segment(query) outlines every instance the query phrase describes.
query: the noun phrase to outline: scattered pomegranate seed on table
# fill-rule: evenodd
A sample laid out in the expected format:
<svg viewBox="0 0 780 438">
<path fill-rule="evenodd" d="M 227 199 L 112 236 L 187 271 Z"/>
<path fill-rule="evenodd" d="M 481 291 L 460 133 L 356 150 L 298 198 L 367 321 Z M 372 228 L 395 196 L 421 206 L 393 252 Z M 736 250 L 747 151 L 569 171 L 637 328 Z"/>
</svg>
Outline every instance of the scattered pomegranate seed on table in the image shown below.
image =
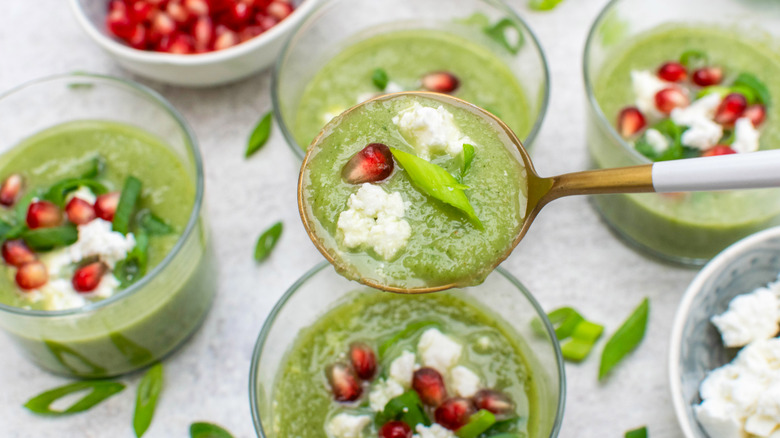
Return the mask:
<svg viewBox="0 0 780 438">
<path fill-rule="evenodd" d="M 17 285 L 24 290 L 30 290 L 38 288 L 46 284 L 48 280 L 48 273 L 45 265 L 39 261 L 31 261 L 20 266 L 17 271 L 15 278 Z"/>
<path fill-rule="evenodd" d="M 371 143 L 355 154 L 345 165 L 342 169 L 342 177 L 347 183 L 354 184 L 361 184 L 367 182 L 377 182 L 385 179 L 392 174 L 394 167 L 394 163 L 391 151 L 388 146 L 380 143 Z"/>
<path fill-rule="evenodd" d="M 445 401 L 434 411 L 435 422 L 448 429 L 453 430 L 457 430 L 468 422 L 470 416 L 475 412 L 475 408 L 471 400 L 459 397 L 455 397 Z"/>
<path fill-rule="evenodd" d="M 422 402 L 431 406 L 439 406 L 447 396 L 447 392 L 445 386 L 443 378 L 439 372 L 432 368 L 424 367 L 414 371 L 412 382 L 412 387 L 418 394 Z"/>
<path fill-rule="evenodd" d="M 364 380 L 368 380 L 372 378 L 376 372 L 377 366 L 377 361 L 375 353 L 367 344 L 361 343 L 355 343 L 350 346 L 350 359 L 353 367 L 358 377 Z"/>
<path fill-rule="evenodd" d="M 693 73 L 692 80 L 695 84 L 703 87 L 708 86 L 720 84 L 723 78 L 723 72 L 721 68 L 717 67 L 705 67 L 698 69 Z"/>
<path fill-rule="evenodd" d="M 57 205 L 47 201 L 37 201 L 31 203 L 28 208 L 26 219 L 28 227 L 32 229 L 41 228 L 53 227 L 61 224 L 63 217 L 62 213 Z"/>
<path fill-rule="evenodd" d="M 684 81 L 687 77 L 688 73 L 686 68 L 681 64 L 677 62 L 667 62 L 660 67 L 658 71 L 658 76 L 662 79 L 669 82 L 679 82 Z"/>
<path fill-rule="evenodd" d="M 18 174 L 13 174 L 8 176 L 0 187 L 0 204 L 7 206 L 12 206 L 17 200 L 22 188 L 23 182 L 22 176 Z"/>
<path fill-rule="evenodd" d="M 661 112 L 665 114 L 670 114 L 673 109 L 680 107 L 686 107 L 690 102 L 689 98 L 682 89 L 676 86 L 668 87 L 661 90 L 655 95 L 655 100 L 656 108 Z"/>
<path fill-rule="evenodd" d="M 77 292 L 84 293 L 92 292 L 98 287 L 103 276 L 109 268 L 104 263 L 98 261 L 82 266 L 75 271 L 72 280 L 73 287 Z"/>
<path fill-rule="evenodd" d="M 642 130 L 646 125 L 646 119 L 639 109 L 635 107 L 627 107 L 620 112 L 618 118 L 618 129 L 621 135 L 625 138 L 630 137 Z"/>
<path fill-rule="evenodd" d="M 3 258 L 7 264 L 18 267 L 26 263 L 37 260 L 36 256 L 23 240 L 19 239 L 12 240 L 6 240 L 2 245 L 2 254 Z"/>
<path fill-rule="evenodd" d="M 413 434 L 411 428 L 405 423 L 401 421 L 389 421 L 382 426 L 378 433 L 379 438 L 412 438 Z"/>
<path fill-rule="evenodd" d="M 421 82 L 424 89 L 431 91 L 442 93 L 452 93 L 459 87 L 459 79 L 451 73 L 442 71 L 425 74 L 422 78 Z"/>
<path fill-rule="evenodd" d="M 362 390 L 356 374 L 351 368 L 343 364 L 338 363 L 330 366 L 326 369 L 326 376 L 331 387 L 332 392 L 336 401 L 344 402 L 348 402 L 356 400 L 360 397 Z"/>
<path fill-rule="evenodd" d="M 741 117 L 747 107 L 747 100 L 741 93 L 731 93 L 724 97 L 724 98 L 716 111 L 714 119 L 717 123 L 728 126 L 733 125 L 737 119 Z"/>
<path fill-rule="evenodd" d="M 94 210 L 97 217 L 107 221 L 112 221 L 117 208 L 120 196 L 120 192 L 111 192 L 98 196 L 94 205 Z"/>
</svg>

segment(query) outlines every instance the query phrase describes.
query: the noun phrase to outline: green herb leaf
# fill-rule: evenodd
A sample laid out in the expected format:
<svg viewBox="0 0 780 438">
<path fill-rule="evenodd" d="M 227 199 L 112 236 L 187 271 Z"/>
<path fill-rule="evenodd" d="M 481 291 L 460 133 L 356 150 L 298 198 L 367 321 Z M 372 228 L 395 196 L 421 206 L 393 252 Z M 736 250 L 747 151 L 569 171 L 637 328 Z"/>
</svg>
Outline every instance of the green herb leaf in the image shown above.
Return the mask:
<svg viewBox="0 0 780 438">
<path fill-rule="evenodd" d="M 372 77 L 372 81 L 375 86 L 380 90 L 384 91 L 386 89 L 389 79 L 388 75 L 385 70 L 381 68 L 378 68 L 373 71 Z"/>
<path fill-rule="evenodd" d="M 463 190 L 468 188 L 457 181 L 451 174 L 441 167 L 408 153 L 390 147 L 394 157 L 407 173 L 410 179 L 415 186 L 429 196 L 463 211 L 479 230 L 485 230 Z"/>
<path fill-rule="evenodd" d="M 36 396 L 25 403 L 24 407 L 36 414 L 50 416 L 63 416 L 82 412 L 89 409 L 115 394 L 119 393 L 125 388 L 124 384 L 117 382 L 101 380 L 96 380 L 92 381 L 82 381 L 70 384 L 44 392 Z M 91 391 L 65 410 L 55 410 L 50 407 L 55 401 L 70 394 L 86 390 L 91 390 Z"/>
<path fill-rule="evenodd" d="M 81 178 L 67 178 L 56 183 L 42 196 L 47 200 L 57 205 L 62 209 L 65 205 L 65 201 L 67 197 L 67 194 L 83 186 L 88 188 L 97 195 L 103 194 L 109 192 L 105 185 L 93 179 Z"/>
<path fill-rule="evenodd" d="M 73 225 L 66 225 L 62 226 L 45 228 L 27 229 L 21 233 L 21 237 L 30 248 L 36 251 L 44 251 L 70 245 L 74 243 L 78 240 L 78 233 L 77 228 Z"/>
<path fill-rule="evenodd" d="M 771 95 L 766 85 L 754 75 L 749 73 L 740 73 L 732 85 L 732 87 L 737 86 L 743 86 L 752 90 L 757 97 L 758 101 L 767 106 L 771 106 Z"/>
<path fill-rule="evenodd" d="M 603 326 L 583 319 L 575 328 L 571 335 L 571 339 L 561 345 L 561 349 L 563 357 L 568 360 L 574 362 L 580 362 L 586 359 L 601 336 L 604 330 Z"/>
<path fill-rule="evenodd" d="M 190 427 L 190 438 L 233 438 L 230 433 L 221 427 L 215 424 L 202 422 L 192 423 Z"/>
<path fill-rule="evenodd" d="M 646 140 L 644 135 L 637 140 L 634 145 L 637 151 L 654 161 L 665 161 L 683 158 L 684 152 L 684 147 L 682 144 L 682 135 L 686 128 L 676 124 L 670 119 L 666 119 L 656 124 L 651 128 L 658 131 L 666 137 L 669 143 L 669 147 L 659 155 L 655 150 Z"/>
<path fill-rule="evenodd" d="M 139 227 L 151 236 L 158 235 L 166 235 L 173 232 L 173 228 L 147 209 L 142 209 L 136 216 L 136 221 Z"/>
<path fill-rule="evenodd" d="M 250 135 L 245 153 L 245 158 L 248 158 L 262 148 L 268 140 L 270 136 L 272 120 L 272 112 L 268 111 L 260 120 Z"/>
<path fill-rule="evenodd" d="M 601 380 L 627 355 L 636 348 L 644 337 L 647 325 L 649 312 L 649 299 L 645 298 L 629 317 L 612 336 L 607 343 L 602 353 L 598 379 Z"/>
<path fill-rule="evenodd" d="M 115 267 L 113 272 L 115 277 L 120 283 L 120 287 L 124 289 L 144 276 L 147 270 L 148 258 L 148 236 L 142 229 L 134 233 L 136 245 L 128 254 L 126 258 L 118 262 Z"/>
<path fill-rule="evenodd" d="M 534 10 L 545 11 L 554 9 L 558 4 L 562 2 L 562 0 L 530 0 L 529 7 Z"/>
<path fill-rule="evenodd" d="M 703 67 L 709 64 L 709 58 L 706 52 L 699 50 L 687 50 L 681 54 L 680 59 L 680 63 L 688 69 L 693 69 Z"/>
<path fill-rule="evenodd" d="M 627 431 L 625 435 L 625 438 L 647 438 L 648 434 L 647 429 L 646 427 L 642 427 L 634 430 Z"/>
<path fill-rule="evenodd" d="M 255 248 L 254 255 L 254 259 L 258 262 L 262 261 L 269 256 L 277 243 L 283 231 L 283 226 L 282 222 L 277 222 L 262 233 L 258 239 Z"/>
<path fill-rule="evenodd" d="M 40 198 L 43 196 L 43 192 L 40 190 L 32 190 L 24 195 L 19 199 L 14 207 L 14 215 L 18 223 L 26 223 L 26 218 L 30 203 L 31 203 L 33 198 Z"/>
<path fill-rule="evenodd" d="M 407 338 L 423 328 L 437 326 L 441 325 L 435 321 L 418 321 L 409 324 L 402 330 L 380 345 L 377 351 L 380 358 L 384 357 L 385 353 L 394 345 L 401 340 Z"/>
<path fill-rule="evenodd" d="M 496 423 L 496 418 L 490 411 L 482 409 L 470 416 L 467 424 L 460 427 L 456 432 L 456 436 L 459 438 L 476 438 L 487 430 Z"/>
<path fill-rule="evenodd" d="M 524 35 L 522 29 L 517 22 L 508 18 L 504 18 L 493 25 L 485 28 L 483 30 L 485 34 L 508 50 L 511 54 L 518 54 L 524 43 Z M 515 39 L 514 43 L 508 39 L 507 30 L 512 30 L 514 39 Z"/>
<path fill-rule="evenodd" d="M 131 175 L 125 179 L 123 188 L 120 196 L 112 223 L 112 230 L 124 234 L 128 234 L 130 220 L 141 191 L 141 180 Z"/>
<path fill-rule="evenodd" d="M 157 363 L 149 369 L 141 380 L 137 389 L 135 409 L 133 421 L 133 426 L 136 437 L 140 438 L 144 434 L 151 424 L 156 406 L 163 384 L 163 369 L 161 363 Z"/>
<path fill-rule="evenodd" d="M 463 144 L 462 151 L 462 164 L 459 179 L 461 183 L 470 169 L 473 160 L 475 155 L 475 149 L 473 145 L 469 144 Z"/>
<path fill-rule="evenodd" d="M 376 415 L 375 420 L 375 424 L 379 427 L 387 422 L 396 420 L 405 422 L 413 429 L 418 424 L 423 424 L 428 427 L 432 424 L 425 412 L 424 407 L 416 391 L 410 390 L 390 400 L 385 406 L 384 410 Z"/>
</svg>

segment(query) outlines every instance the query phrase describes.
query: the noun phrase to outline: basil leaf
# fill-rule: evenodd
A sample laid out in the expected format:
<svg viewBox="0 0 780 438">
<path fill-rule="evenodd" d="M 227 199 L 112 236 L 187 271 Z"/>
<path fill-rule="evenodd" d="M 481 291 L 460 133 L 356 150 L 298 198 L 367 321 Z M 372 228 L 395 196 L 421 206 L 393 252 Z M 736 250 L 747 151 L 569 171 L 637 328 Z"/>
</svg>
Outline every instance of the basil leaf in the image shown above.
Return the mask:
<svg viewBox="0 0 780 438">
<path fill-rule="evenodd" d="M 262 233 L 258 239 L 255 248 L 254 255 L 254 259 L 259 262 L 267 258 L 270 254 L 281 236 L 283 230 L 283 226 L 282 222 L 277 222 Z"/>
<path fill-rule="evenodd" d="M 524 43 L 524 35 L 520 26 L 513 20 L 508 18 L 504 18 L 492 26 L 487 27 L 483 30 L 485 34 L 508 50 L 511 54 L 518 54 Z M 515 30 L 516 40 L 513 44 L 508 40 L 506 32 L 507 28 Z"/>
<path fill-rule="evenodd" d="M 545 11 L 554 9 L 558 4 L 562 2 L 562 0 L 530 0 L 529 7 L 534 10 Z"/>
<path fill-rule="evenodd" d="M 77 189 L 81 186 L 87 187 L 94 193 L 98 195 L 109 192 L 106 186 L 99 182 L 92 179 L 80 178 L 69 178 L 58 182 L 53 185 L 44 196 L 45 199 L 57 205 L 61 208 L 65 206 L 65 200 L 68 193 Z"/>
<path fill-rule="evenodd" d="M 173 228 L 147 209 L 142 209 L 136 216 L 136 221 L 138 225 L 146 234 L 151 236 L 158 235 L 166 235 L 173 232 Z"/>
<path fill-rule="evenodd" d="M 637 429 L 625 432 L 625 438 L 647 438 L 648 434 L 647 429 L 646 427 L 642 427 Z"/>
<path fill-rule="evenodd" d="M 27 229 L 21 233 L 21 237 L 30 248 L 36 251 L 44 251 L 73 244 L 78 240 L 78 233 L 77 228 L 73 225 L 65 225 L 63 226 L 33 229 Z"/>
<path fill-rule="evenodd" d="M 432 424 L 425 412 L 423 405 L 416 391 L 410 390 L 390 400 L 385 406 L 383 411 L 378 413 L 375 418 L 375 424 L 379 427 L 389 421 L 403 421 L 413 429 L 416 425 L 421 424 L 428 426 Z"/>
<path fill-rule="evenodd" d="M 385 70 L 381 68 L 378 68 L 373 71 L 372 77 L 372 81 L 375 86 L 380 90 L 384 91 L 386 88 L 389 81 L 388 75 Z"/>
<path fill-rule="evenodd" d="M 148 236 L 142 229 L 134 234 L 136 244 L 134 248 L 129 252 L 126 258 L 118 262 L 115 267 L 113 272 L 115 277 L 120 283 L 120 288 L 125 288 L 144 276 L 147 270 L 148 256 Z"/>
<path fill-rule="evenodd" d="M 467 423 L 459 428 L 457 430 L 455 434 L 459 438 L 476 438 L 496 423 L 496 419 L 493 413 L 487 410 L 482 409 L 471 415 Z"/>
<path fill-rule="evenodd" d="M 636 348 L 644 337 L 647 325 L 649 312 L 649 299 L 645 298 L 629 317 L 612 336 L 607 343 L 602 353 L 598 377 L 600 381 L 627 355 Z"/>
<path fill-rule="evenodd" d="M 112 230 L 124 234 L 128 234 L 130 219 L 141 191 L 141 180 L 131 175 L 125 179 L 123 188 L 120 196 L 112 223 Z"/>
<path fill-rule="evenodd" d="M 679 62 L 688 69 L 704 67 L 709 63 L 709 59 L 707 53 L 700 50 L 687 50 L 681 54 Z"/>
<path fill-rule="evenodd" d="M 219 426 L 214 424 L 202 422 L 192 423 L 190 427 L 190 438 L 233 438 L 231 434 Z"/>
<path fill-rule="evenodd" d="M 248 158 L 262 148 L 268 140 L 270 136 L 272 117 L 272 112 L 268 111 L 262 118 L 251 133 L 245 153 L 245 158 Z"/>
<path fill-rule="evenodd" d="M 461 184 L 448 172 L 439 166 L 422 159 L 416 156 L 390 147 L 394 157 L 407 173 L 413 184 L 424 193 L 431 197 L 463 211 L 479 230 L 485 230 L 463 190 L 470 188 Z"/>
<path fill-rule="evenodd" d="M 407 337 L 423 328 L 432 326 L 439 327 L 439 323 L 435 321 L 418 321 L 407 325 L 403 330 L 397 333 L 392 337 L 380 345 L 377 351 L 380 358 L 384 356 L 388 349 L 389 349 L 399 341 Z"/>
<path fill-rule="evenodd" d="M 475 149 L 473 145 L 469 144 L 463 144 L 462 161 L 463 159 L 459 180 L 461 183 L 470 169 L 475 153 Z"/>
<path fill-rule="evenodd" d="M 24 407 L 36 414 L 50 416 L 61 416 L 73 414 L 85 411 L 89 409 L 115 394 L 119 393 L 125 388 L 124 384 L 117 382 L 101 380 L 83 381 L 70 384 L 44 392 L 36 396 L 25 403 Z M 85 390 L 91 390 L 90 392 L 65 410 L 55 410 L 50 407 L 55 401 L 70 394 Z"/>
<path fill-rule="evenodd" d="M 767 106 L 771 105 L 771 95 L 766 85 L 754 75 L 749 73 L 740 73 L 731 86 L 743 86 L 752 90 L 755 94 L 760 102 Z"/>
<path fill-rule="evenodd" d="M 133 427 L 136 437 L 140 438 L 150 426 L 156 406 L 163 384 L 163 369 L 161 363 L 157 363 L 149 369 L 141 380 L 137 389 L 135 409 L 133 420 Z"/>
</svg>

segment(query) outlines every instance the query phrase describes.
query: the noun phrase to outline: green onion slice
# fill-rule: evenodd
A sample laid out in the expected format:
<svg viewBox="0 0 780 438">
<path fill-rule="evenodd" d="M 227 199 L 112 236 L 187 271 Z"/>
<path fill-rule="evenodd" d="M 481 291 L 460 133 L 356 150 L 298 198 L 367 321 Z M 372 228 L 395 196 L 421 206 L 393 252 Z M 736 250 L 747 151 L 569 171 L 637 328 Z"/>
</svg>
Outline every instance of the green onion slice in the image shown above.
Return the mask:
<svg viewBox="0 0 780 438">
<path fill-rule="evenodd" d="M 215 424 L 202 422 L 192 423 L 190 427 L 190 438 L 233 438 L 230 433 L 221 427 Z"/>
<path fill-rule="evenodd" d="M 281 221 L 275 223 L 260 235 L 255 246 L 254 259 L 258 262 L 262 261 L 268 257 L 269 257 L 273 249 L 276 245 L 283 231 L 283 224 Z"/>
<path fill-rule="evenodd" d="M 476 438 L 489 429 L 492 425 L 496 423 L 496 418 L 490 411 L 482 409 L 469 417 L 468 423 L 459 428 L 456 432 L 457 438 Z"/>
<path fill-rule="evenodd" d="M 83 381 L 70 384 L 46 391 L 36 396 L 25 403 L 24 407 L 36 414 L 48 416 L 63 416 L 82 412 L 87 410 L 100 403 L 106 399 L 120 392 L 125 388 L 124 384 L 117 382 L 101 380 L 95 380 L 93 381 Z M 69 407 L 63 410 L 55 410 L 50 407 L 56 400 L 74 393 L 79 392 L 89 390 L 91 391 Z"/>
<path fill-rule="evenodd" d="M 141 180 L 131 175 L 126 178 L 118 203 L 112 223 L 112 230 L 124 234 L 128 234 L 130 219 L 141 191 Z"/>
<path fill-rule="evenodd" d="M 642 302 L 632 313 L 629 317 L 612 336 L 607 343 L 602 353 L 598 377 L 600 381 L 626 356 L 637 347 L 642 340 L 645 334 L 649 315 L 649 299 L 645 298 Z"/>
<path fill-rule="evenodd" d="M 140 438 L 150 426 L 161 390 L 163 385 L 163 369 L 161 363 L 157 363 L 149 369 L 141 380 L 137 389 L 136 400 L 133 422 L 133 426 L 136 437 Z"/>
</svg>

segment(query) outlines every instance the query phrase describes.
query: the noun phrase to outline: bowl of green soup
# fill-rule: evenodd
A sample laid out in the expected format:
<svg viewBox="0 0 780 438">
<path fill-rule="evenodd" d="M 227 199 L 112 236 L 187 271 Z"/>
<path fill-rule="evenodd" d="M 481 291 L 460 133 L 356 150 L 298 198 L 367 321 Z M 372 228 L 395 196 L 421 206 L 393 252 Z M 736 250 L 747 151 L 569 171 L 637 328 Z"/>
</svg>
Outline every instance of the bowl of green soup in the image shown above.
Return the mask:
<svg viewBox="0 0 780 438">
<path fill-rule="evenodd" d="M 253 354 L 249 390 L 255 427 L 259 437 L 321 437 L 338 438 L 368 436 L 390 437 L 419 435 L 425 437 L 534 437 L 557 437 L 562 419 L 565 393 L 565 379 L 561 353 L 552 328 L 540 306 L 520 282 L 500 267 L 479 286 L 430 294 L 406 295 L 387 293 L 351 282 L 342 277 L 325 261 L 308 272 L 290 288 L 273 309 L 260 334 Z"/>
<path fill-rule="evenodd" d="M 594 168 L 607 168 L 694 157 L 741 153 L 777 148 L 780 144 L 780 84 L 776 79 L 780 72 L 780 34 L 777 24 L 780 19 L 780 3 L 768 1 L 743 2 L 734 0 L 645 2 L 640 0 L 615 0 L 608 4 L 591 28 L 584 55 L 584 71 L 588 105 L 587 143 Z M 780 223 L 780 191 L 776 189 L 663 194 L 626 194 L 595 197 L 591 200 L 609 226 L 627 242 L 649 254 L 671 261 L 692 265 L 702 265 L 726 247 L 749 234 Z"/>
<path fill-rule="evenodd" d="M 159 360 L 180 345 L 195 331 L 206 315 L 216 290 L 214 266 L 203 204 L 203 168 L 195 136 L 180 114 L 157 93 L 141 85 L 105 76 L 75 74 L 50 77 L 22 85 L 0 96 L 0 229 L 3 259 L 0 268 L 0 326 L 28 358 L 38 365 L 57 374 L 89 378 L 100 378 L 127 373 Z"/>
<path fill-rule="evenodd" d="M 328 121 L 354 105 L 384 93 L 423 90 L 450 94 L 486 109 L 503 120 L 528 147 L 533 143 L 547 108 L 549 93 L 549 76 L 544 54 L 536 38 L 523 20 L 509 7 L 499 0 L 470 0 L 455 2 L 436 0 L 402 0 L 389 3 L 376 0 L 337 0 L 323 3 L 303 20 L 282 51 L 274 68 L 272 94 L 276 118 L 292 151 L 302 159 L 308 146 Z"/>
</svg>

